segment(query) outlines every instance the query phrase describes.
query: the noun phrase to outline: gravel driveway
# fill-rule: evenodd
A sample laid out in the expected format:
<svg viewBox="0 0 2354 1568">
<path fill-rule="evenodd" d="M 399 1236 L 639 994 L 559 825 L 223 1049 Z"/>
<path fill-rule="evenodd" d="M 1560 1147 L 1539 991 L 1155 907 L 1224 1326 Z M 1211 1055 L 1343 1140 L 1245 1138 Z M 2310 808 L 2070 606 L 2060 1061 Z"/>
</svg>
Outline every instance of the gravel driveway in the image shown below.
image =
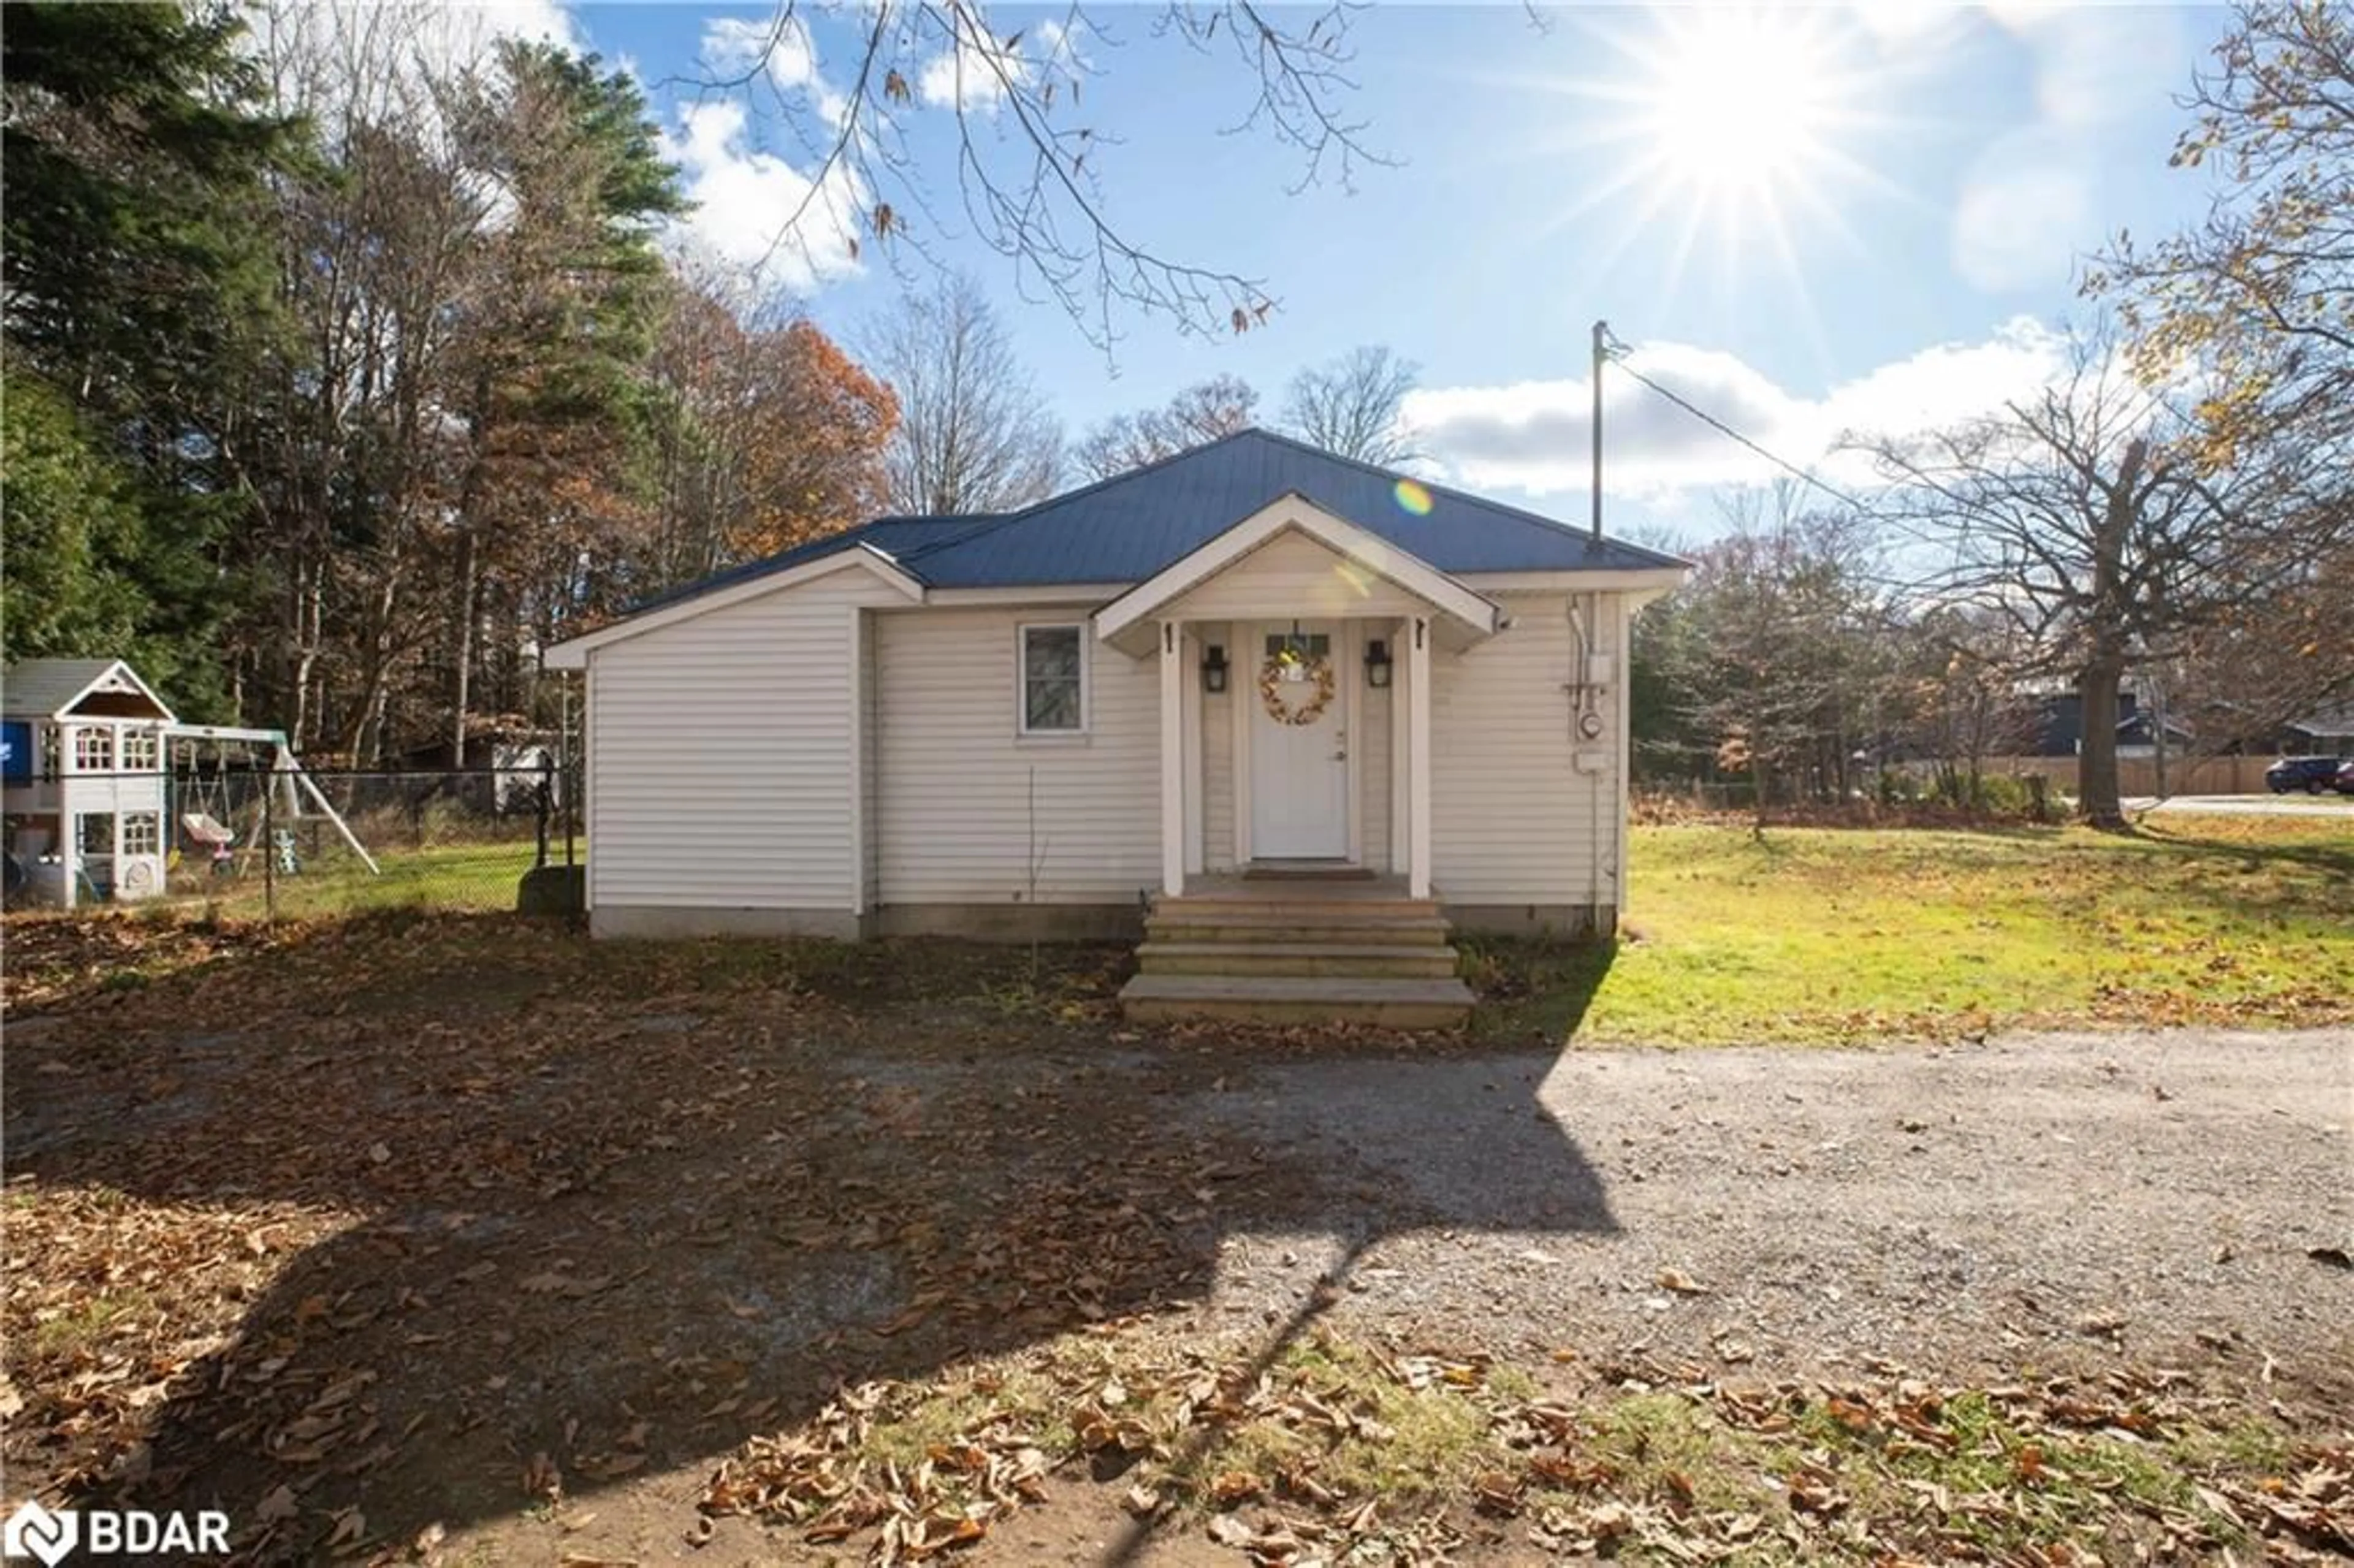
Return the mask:
<svg viewBox="0 0 2354 1568">
<path fill-rule="evenodd" d="M 1331 1269 L 1346 1286 L 1337 1314 L 1401 1332 L 1469 1336 L 1496 1351 L 1628 1351 L 1744 1365 L 1754 1376 L 1833 1372 L 1881 1356 L 1950 1376 L 2009 1375 L 2119 1352 L 2143 1362 L 2200 1361 L 2256 1380 L 2268 1355 L 2343 1395 L 2354 1373 L 2354 1031 L 2287 1034 L 2199 1032 L 2008 1038 L 1976 1046 L 1850 1051 L 1739 1050 L 1271 1063 L 1188 1106 L 1205 1125 L 1248 1127 L 1331 1175 L 1342 1234 L 1229 1234 L 1207 1310 L 1234 1323 L 1286 1313 Z"/>
<path fill-rule="evenodd" d="M 135 1499 L 217 1499 L 243 1520 L 299 1482 L 309 1540 L 324 1541 L 346 1505 L 388 1541 L 515 1516 L 519 1465 L 550 1453 L 618 1540 L 670 1542 L 717 1457 L 813 1417 L 843 1383 L 913 1379 L 1113 1324 L 1262 1350 L 1314 1309 L 1351 1334 L 1522 1361 L 1691 1363 L 1747 1381 L 1861 1371 L 1876 1357 L 1954 1383 L 2126 1363 L 2185 1368 L 2220 1393 L 2283 1401 L 2334 1428 L 2354 1420 L 2354 1032 L 2116 1033 L 1872 1050 L 1474 1050 L 1460 1041 L 1124 1027 L 1098 1012 L 975 1005 L 976 967 L 844 969 L 832 977 L 856 1001 L 691 964 L 737 952 L 578 951 L 527 934 L 460 941 L 407 929 L 267 948 L 262 984 L 229 953 L 180 987 L 115 991 L 9 1025 L 6 1382 L 10 1472 L 68 1490 L 121 1473 Z"/>
</svg>

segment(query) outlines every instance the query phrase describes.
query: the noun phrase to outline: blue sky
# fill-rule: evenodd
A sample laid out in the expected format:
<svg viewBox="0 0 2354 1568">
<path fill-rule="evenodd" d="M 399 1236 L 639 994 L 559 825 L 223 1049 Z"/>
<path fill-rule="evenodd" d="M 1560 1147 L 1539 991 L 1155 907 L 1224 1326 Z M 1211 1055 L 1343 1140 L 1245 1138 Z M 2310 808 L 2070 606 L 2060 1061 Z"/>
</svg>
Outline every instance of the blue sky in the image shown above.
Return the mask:
<svg viewBox="0 0 2354 1568">
<path fill-rule="evenodd" d="M 1330 184 L 1298 192 L 1299 156 L 1265 135 L 1223 133 L 1246 111 L 1253 84 L 1231 58 L 1151 37 L 1154 7 L 1105 6 L 1087 38 L 1087 122 L 1118 141 L 1100 159 L 1112 217 L 1150 248 L 1261 280 L 1278 305 L 1267 331 L 1201 339 L 1129 313 L 1109 362 L 1055 305 L 1021 299 L 1010 267 L 954 230 L 925 226 L 926 249 L 975 272 L 998 302 L 1025 358 L 1073 430 L 1222 371 L 1252 380 L 1270 412 L 1293 371 L 1363 343 L 1384 343 L 1420 365 L 1423 391 L 1409 410 L 1438 476 L 1572 519 L 1585 512 L 1587 325 L 1606 316 L 1645 369 L 1792 459 L 1860 480 L 1854 459 L 1825 456 L 1843 429 L 1910 428 L 1992 407 L 2055 373 L 2055 323 L 2087 314 L 2073 282 L 2079 257 L 2121 227 L 2152 234 L 2197 217 L 2209 196 L 2201 177 L 2166 167 L 2190 72 L 2225 26 L 2221 11 L 2179 7 L 1939 8 L 1872 5 L 1794 10 L 1582 7 L 1552 13 L 1542 28 L 1517 6 L 1379 6 L 1354 16 L 1352 111 L 1393 166 L 1362 166 L 1352 192 Z M 761 249 L 811 164 L 775 111 L 777 90 L 807 106 L 846 90 L 859 10 L 804 11 L 806 47 L 752 98 L 713 99 L 673 87 L 774 16 L 767 8 L 573 5 L 553 25 L 639 73 L 705 205 L 680 239 L 731 255 Z M 1614 519 L 1707 532 L 1722 488 L 1765 476 L 1753 459 L 1629 383 L 1607 380 Z M 897 271 L 866 246 L 856 263 L 822 234 L 786 279 L 821 324 L 845 336 L 898 296 Z M 916 164 L 945 178 L 950 110 L 922 92 L 901 111 Z M 1065 11 L 992 6 L 991 30 L 1037 40 Z M 945 69 L 942 44 L 907 57 Z"/>
</svg>

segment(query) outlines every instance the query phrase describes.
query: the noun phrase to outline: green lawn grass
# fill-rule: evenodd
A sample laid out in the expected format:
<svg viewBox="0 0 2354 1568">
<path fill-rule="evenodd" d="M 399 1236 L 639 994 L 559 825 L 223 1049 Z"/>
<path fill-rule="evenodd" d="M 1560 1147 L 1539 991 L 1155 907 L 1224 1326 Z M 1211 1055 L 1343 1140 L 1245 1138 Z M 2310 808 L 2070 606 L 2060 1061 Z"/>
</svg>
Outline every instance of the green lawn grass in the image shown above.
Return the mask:
<svg viewBox="0 0 2354 1568">
<path fill-rule="evenodd" d="M 460 911 L 514 909 L 520 878 L 535 863 L 535 844 L 527 842 L 466 843 L 415 849 L 376 849 L 377 874 L 345 851 L 307 862 L 296 874 L 275 878 L 275 913 L 281 919 L 313 919 L 397 908 Z M 258 864 L 217 889 L 199 887 L 193 898 L 216 904 L 221 913 L 239 918 L 260 918 L 270 894 Z"/>
<path fill-rule="evenodd" d="M 1997 1027 L 2223 1022 L 2275 1025 L 2354 1019 L 2354 832 L 2329 821 L 2212 819 L 2116 836 L 2075 828 L 1974 832 L 1770 829 L 1761 840 L 1733 827 L 1672 826 L 1633 830 L 1630 900 L 1620 942 L 1580 952 L 1480 942 L 1468 944 L 1471 979 L 1500 1004 L 1482 1009 L 1482 1030 L 1602 1042 L 1722 1044 L 1746 1041 L 1830 1042 L 1894 1034 L 1955 1035 Z"/>
</svg>

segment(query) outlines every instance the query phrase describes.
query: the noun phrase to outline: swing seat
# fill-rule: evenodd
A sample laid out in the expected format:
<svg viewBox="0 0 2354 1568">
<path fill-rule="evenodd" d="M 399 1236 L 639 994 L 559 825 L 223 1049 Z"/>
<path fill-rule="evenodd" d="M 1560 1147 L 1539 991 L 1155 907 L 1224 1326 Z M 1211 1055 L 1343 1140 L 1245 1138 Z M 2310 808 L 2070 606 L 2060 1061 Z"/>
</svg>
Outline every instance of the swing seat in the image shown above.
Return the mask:
<svg viewBox="0 0 2354 1568">
<path fill-rule="evenodd" d="M 235 842 L 235 832 L 205 811 L 195 811 L 183 814 L 181 821 L 184 832 L 193 842 L 208 848 L 217 853 L 231 847 Z"/>
</svg>

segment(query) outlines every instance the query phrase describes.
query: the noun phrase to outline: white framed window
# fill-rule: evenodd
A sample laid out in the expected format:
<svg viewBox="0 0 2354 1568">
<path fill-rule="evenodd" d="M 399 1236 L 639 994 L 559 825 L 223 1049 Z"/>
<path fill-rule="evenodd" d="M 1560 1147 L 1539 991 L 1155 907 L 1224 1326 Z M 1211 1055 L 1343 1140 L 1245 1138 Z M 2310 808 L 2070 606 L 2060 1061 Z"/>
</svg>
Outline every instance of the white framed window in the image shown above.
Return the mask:
<svg viewBox="0 0 2354 1568">
<path fill-rule="evenodd" d="M 115 818 L 111 812 L 77 813 L 76 821 L 78 853 L 83 856 L 111 856 L 115 852 Z"/>
<path fill-rule="evenodd" d="M 120 767 L 124 772 L 157 770 L 159 755 L 157 736 L 151 730 L 125 730 L 122 736 L 120 751 Z"/>
<path fill-rule="evenodd" d="M 122 853 L 126 855 L 153 854 L 160 851 L 160 816 L 154 812 L 134 812 L 122 815 L 121 830 Z"/>
<path fill-rule="evenodd" d="M 112 772 L 115 768 L 114 731 L 111 727 L 96 726 L 79 726 L 74 731 L 75 767 L 78 771 L 93 772 Z"/>
<path fill-rule="evenodd" d="M 1087 664 L 1084 626 L 1079 624 L 1027 624 L 1018 627 L 1018 732 L 1024 736 L 1076 736 L 1085 734 L 1087 716 Z"/>
</svg>

